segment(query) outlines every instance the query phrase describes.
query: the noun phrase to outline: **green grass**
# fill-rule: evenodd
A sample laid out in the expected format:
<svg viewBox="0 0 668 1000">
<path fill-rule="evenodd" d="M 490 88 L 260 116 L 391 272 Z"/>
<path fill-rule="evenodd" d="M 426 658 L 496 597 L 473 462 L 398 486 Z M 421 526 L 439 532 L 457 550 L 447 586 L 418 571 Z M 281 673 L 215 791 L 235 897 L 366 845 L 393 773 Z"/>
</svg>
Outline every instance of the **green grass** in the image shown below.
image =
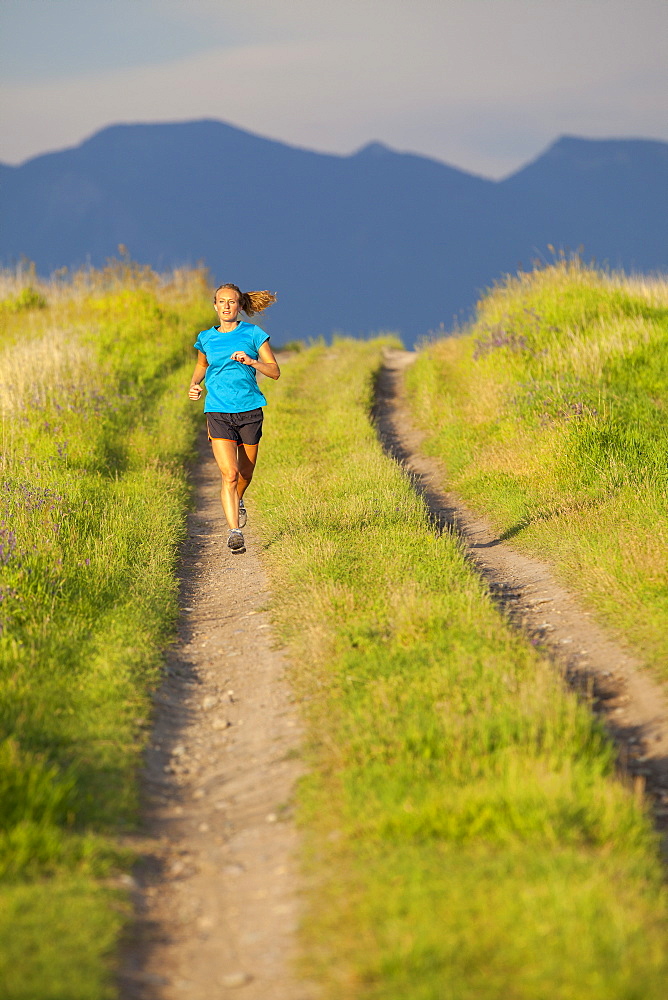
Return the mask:
<svg viewBox="0 0 668 1000">
<path fill-rule="evenodd" d="M 608 626 L 615 628 L 665 679 L 668 660 L 668 571 L 665 558 L 668 535 L 668 284 L 659 280 L 648 282 L 603 274 L 576 262 L 561 261 L 553 267 L 509 279 L 480 301 L 476 323 L 464 335 L 426 345 L 405 378 L 414 419 L 427 430 L 424 451 L 444 460 L 448 484 L 479 510 L 489 515 L 501 534 L 519 548 L 552 561 L 561 579 L 574 589 Z"/>
<path fill-rule="evenodd" d="M 68 872 L 52 876 L 47 883 L 23 881 L 3 886 L 0 913 L 0 940 L 2 995 L 6 1000 L 113 1000 L 117 994 L 110 971 L 110 958 L 114 953 L 120 933 L 129 915 L 127 902 L 120 893 L 96 884 L 90 877 Z"/>
<path fill-rule="evenodd" d="M 132 861 L 118 846 L 118 835 L 135 827 L 137 818 L 137 771 L 151 713 L 150 693 L 159 681 L 162 652 L 176 616 L 175 560 L 190 497 L 184 467 L 192 451 L 200 412 L 186 400 L 194 332 L 204 323 L 202 274 L 182 275 L 161 287 L 157 276 L 125 266 L 122 275 L 112 269 L 29 295 L 13 294 L 13 308 L 0 309 L 2 436 L 0 523 L 0 979 L 6 1000 L 94 1000 L 113 996 L 114 951 L 126 909 L 108 879 Z"/>
<path fill-rule="evenodd" d="M 322 982 L 324 997 L 363 1000 L 637 1000 L 662 999 L 668 977 L 666 899 L 655 839 L 641 799 L 615 779 L 613 750 L 598 725 L 535 650 L 506 628 L 453 536 L 436 537 L 421 500 L 378 445 L 368 414 L 382 342 L 338 342 L 293 352 L 278 383 L 263 383 L 271 401 L 251 503 L 259 509 L 278 631 L 291 646 L 294 688 L 307 713 L 307 775 L 299 790 L 299 818 L 305 836 L 309 899 L 303 939 L 308 971 Z M 150 698 L 176 613 L 174 567 L 189 492 L 184 471 L 201 413 L 186 400 L 194 331 L 208 322 L 201 276 L 176 275 L 168 286 L 124 260 L 96 277 L 6 289 L 1 317 L 0 675 L 0 980 L 7 1000 L 112 1000 L 114 952 L 129 911 L 113 877 L 132 860 L 118 848 L 119 835 L 136 823 L 136 775 L 150 714 Z M 634 404 L 641 417 L 614 422 L 630 391 L 607 398 L 597 371 L 623 385 L 616 368 L 641 349 L 660 393 L 661 366 L 653 367 L 666 316 L 651 292 L 614 285 L 579 269 L 577 295 L 567 273 L 553 307 L 500 337 L 493 309 L 475 336 L 486 342 L 461 366 L 481 379 L 460 427 L 487 422 L 483 437 L 501 463 L 479 495 L 503 496 L 509 531 L 525 524 L 531 472 L 554 464 L 566 485 L 577 472 L 583 484 L 569 507 L 549 472 L 549 496 L 569 517 L 543 505 L 519 539 L 554 516 L 566 522 L 635 489 L 641 505 L 660 484 L 660 454 L 647 449 L 642 392 Z M 449 426 L 462 402 L 444 344 L 420 361 L 425 385 L 439 397 L 437 417 L 463 483 L 481 438 Z M 576 448 L 600 448 L 600 430 L 606 431 L 605 493 Z M 557 305 L 577 331 L 595 327 L 587 353 L 558 325 Z M 537 394 L 522 390 L 525 361 L 547 373 Z M 548 365 L 567 354 L 576 376 L 554 375 Z M 594 445 L 575 437 L 591 426 Z M 502 379 L 493 365 L 505 358 Z"/>
<path fill-rule="evenodd" d="M 663 998 L 668 975 L 666 901 L 655 839 L 641 802 L 614 777 L 614 750 L 589 712 L 568 692 L 539 653 L 506 627 L 452 535 L 436 536 L 423 505 L 395 464 L 382 453 L 367 416 L 382 343 L 341 342 L 304 351 L 285 364 L 282 380 L 270 386 L 265 435 L 251 501 L 260 509 L 277 626 L 291 650 L 293 686 L 308 715 L 307 775 L 299 791 L 299 819 L 305 834 L 309 900 L 303 931 L 307 970 L 323 984 L 323 997 L 362 1000 L 537 1000 L 602 1000 Z"/>
</svg>

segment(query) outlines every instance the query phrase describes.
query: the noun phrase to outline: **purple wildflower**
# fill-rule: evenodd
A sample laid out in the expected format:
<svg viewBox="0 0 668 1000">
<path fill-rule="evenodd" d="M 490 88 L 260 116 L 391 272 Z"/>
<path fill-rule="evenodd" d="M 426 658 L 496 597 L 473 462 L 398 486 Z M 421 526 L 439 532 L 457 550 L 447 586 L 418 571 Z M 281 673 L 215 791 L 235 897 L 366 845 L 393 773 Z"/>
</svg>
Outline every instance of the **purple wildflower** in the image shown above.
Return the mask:
<svg viewBox="0 0 668 1000">
<path fill-rule="evenodd" d="M 16 537 L 14 532 L 4 526 L 4 521 L 0 526 L 0 565 L 6 565 L 12 557 L 16 548 Z"/>
</svg>

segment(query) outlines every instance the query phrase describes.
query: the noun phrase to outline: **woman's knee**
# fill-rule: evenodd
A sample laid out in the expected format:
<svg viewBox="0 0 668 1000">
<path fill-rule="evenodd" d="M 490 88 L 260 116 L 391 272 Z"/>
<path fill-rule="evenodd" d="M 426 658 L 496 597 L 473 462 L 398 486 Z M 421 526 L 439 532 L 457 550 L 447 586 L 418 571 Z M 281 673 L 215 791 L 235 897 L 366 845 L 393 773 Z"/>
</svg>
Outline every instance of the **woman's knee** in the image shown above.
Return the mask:
<svg viewBox="0 0 668 1000">
<path fill-rule="evenodd" d="M 221 472 L 223 485 L 230 487 L 236 486 L 238 482 L 240 473 L 238 469 L 226 469 Z"/>
</svg>

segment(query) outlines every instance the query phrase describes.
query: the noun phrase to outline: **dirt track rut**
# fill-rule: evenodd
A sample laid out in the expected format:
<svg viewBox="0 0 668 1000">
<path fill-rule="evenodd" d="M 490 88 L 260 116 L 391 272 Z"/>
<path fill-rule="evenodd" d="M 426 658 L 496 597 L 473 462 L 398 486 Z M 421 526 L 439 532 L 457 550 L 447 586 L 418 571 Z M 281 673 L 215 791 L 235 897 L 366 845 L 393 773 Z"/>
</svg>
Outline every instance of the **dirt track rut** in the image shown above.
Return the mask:
<svg viewBox="0 0 668 1000">
<path fill-rule="evenodd" d="M 388 350 L 377 386 L 375 420 L 384 448 L 408 470 L 441 530 L 456 530 L 464 540 L 469 554 L 489 586 L 493 596 L 517 626 L 543 647 L 560 666 L 571 684 L 588 697 L 618 746 L 620 770 L 640 790 L 645 790 L 658 829 L 663 833 L 664 852 L 668 861 L 668 698 L 666 689 L 648 675 L 641 662 L 594 621 L 594 616 L 558 582 L 547 564 L 517 552 L 498 535 L 486 519 L 473 513 L 455 494 L 442 489 L 447 476 L 441 463 L 419 453 L 424 435 L 413 427 L 403 393 L 403 373 L 417 356 L 412 352 Z"/>
<path fill-rule="evenodd" d="M 154 726 L 143 775 L 145 837 L 135 844 L 143 856 L 132 885 L 137 917 L 123 954 L 119 991 L 124 1000 L 216 1000 L 230 996 L 245 1000 L 308 1000 L 312 993 L 294 978 L 295 932 L 300 912 L 296 863 L 297 833 L 291 818 L 291 797 L 301 769 L 298 758 L 299 720 L 285 676 L 287 665 L 283 654 L 274 645 L 270 620 L 264 608 L 269 596 L 253 527 L 252 490 L 248 499 L 247 553 L 234 556 L 226 547 L 227 532 L 219 501 L 220 478 L 205 440 L 195 475 L 196 510 L 190 515 L 182 562 L 181 615 L 178 637 L 167 658 L 166 678 L 156 697 Z"/>
</svg>

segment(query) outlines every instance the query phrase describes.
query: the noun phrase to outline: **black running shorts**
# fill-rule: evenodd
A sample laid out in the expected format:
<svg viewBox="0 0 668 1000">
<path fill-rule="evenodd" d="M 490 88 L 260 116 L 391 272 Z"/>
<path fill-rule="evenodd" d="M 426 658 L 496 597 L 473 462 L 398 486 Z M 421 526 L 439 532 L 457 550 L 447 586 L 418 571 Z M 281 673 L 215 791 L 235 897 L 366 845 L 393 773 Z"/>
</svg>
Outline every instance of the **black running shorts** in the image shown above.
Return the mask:
<svg viewBox="0 0 668 1000">
<path fill-rule="evenodd" d="M 237 413 L 207 412 L 206 415 L 209 440 L 216 439 L 230 440 L 238 444 L 257 445 L 262 435 L 263 413 L 262 407 Z"/>
</svg>

